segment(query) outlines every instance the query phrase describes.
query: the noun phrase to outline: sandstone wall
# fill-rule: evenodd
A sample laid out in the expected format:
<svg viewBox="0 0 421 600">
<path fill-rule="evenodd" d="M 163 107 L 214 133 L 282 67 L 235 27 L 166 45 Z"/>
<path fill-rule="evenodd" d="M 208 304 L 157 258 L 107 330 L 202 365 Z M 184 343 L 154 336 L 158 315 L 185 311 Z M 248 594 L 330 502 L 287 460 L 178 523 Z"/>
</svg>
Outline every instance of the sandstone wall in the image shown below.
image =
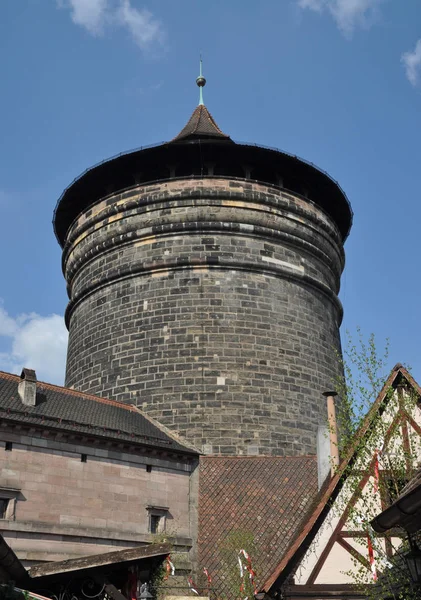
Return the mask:
<svg viewBox="0 0 421 600">
<path fill-rule="evenodd" d="M 190 522 L 191 502 L 196 503 L 196 497 L 190 498 L 190 481 L 192 466 L 183 462 L 92 446 L 85 443 L 76 444 L 0 430 L 1 440 L 13 441 L 12 451 L 6 451 L 3 443 L 0 449 L 0 498 L 13 492 L 16 498 L 13 514 L 9 510 L 6 519 L 0 519 L 0 532 L 26 565 L 46 560 L 60 560 L 81 555 L 100 553 L 151 542 L 157 538 L 149 532 L 149 506 L 166 507 L 166 532 L 176 537 L 179 548 L 190 548 L 195 525 Z M 86 462 L 81 461 L 81 454 L 87 454 Z"/>
<path fill-rule="evenodd" d="M 292 454 L 315 453 L 317 424 L 325 422 L 325 404 L 321 393 L 330 387 L 338 370 L 336 352 L 340 351 L 339 328 L 343 312 L 337 297 L 344 258 L 340 234 L 331 219 L 309 199 L 261 184 L 220 178 L 174 180 L 136 188 L 104 199 L 82 214 L 69 230 L 62 260 L 70 298 L 67 316 L 70 331 L 66 386 L 135 404 L 206 452 L 233 454 Z"/>
</svg>

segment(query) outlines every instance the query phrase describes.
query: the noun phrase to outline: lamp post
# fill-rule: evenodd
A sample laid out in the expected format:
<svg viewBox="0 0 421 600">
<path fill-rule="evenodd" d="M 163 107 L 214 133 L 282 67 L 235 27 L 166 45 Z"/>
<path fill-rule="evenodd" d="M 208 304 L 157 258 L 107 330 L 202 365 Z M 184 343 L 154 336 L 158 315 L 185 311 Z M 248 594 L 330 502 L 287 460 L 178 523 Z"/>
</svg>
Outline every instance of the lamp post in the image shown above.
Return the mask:
<svg viewBox="0 0 421 600">
<path fill-rule="evenodd" d="M 404 558 L 411 576 L 412 582 L 417 585 L 421 584 L 421 551 L 417 544 L 411 537 L 409 534 L 410 552 L 404 555 Z"/>
</svg>

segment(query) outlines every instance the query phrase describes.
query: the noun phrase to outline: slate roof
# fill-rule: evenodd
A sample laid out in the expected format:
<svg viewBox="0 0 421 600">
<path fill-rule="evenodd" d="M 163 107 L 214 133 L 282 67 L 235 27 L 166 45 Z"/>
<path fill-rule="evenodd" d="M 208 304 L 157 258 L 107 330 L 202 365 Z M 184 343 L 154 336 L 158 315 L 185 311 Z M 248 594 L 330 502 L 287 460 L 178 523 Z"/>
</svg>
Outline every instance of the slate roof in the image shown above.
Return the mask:
<svg viewBox="0 0 421 600">
<path fill-rule="evenodd" d="M 250 532 L 254 537 L 254 550 L 243 548 L 251 554 L 252 565 L 257 574 L 257 584 L 262 585 L 270 574 L 274 571 L 290 544 L 301 530 L 307 516 L 314 507 L 318 493 L 317 460 L 315 456 L 279 457 L 228 457 L 202 456 L 200 460 L 199 538 L 199 559 L 201 568 L 206 567 L 212 577 L 212 586 L 217 595 L 227 593 L 226 585 L 223 579 L 221 564 L 224 542 L 231 531 Z M 234 563 L 237 558 L 233 556 Z"/>
<path fill-rule="evenodd" d="M 23 404 L 18 394 L 18 385 L 21 380 L 19 376 L 0 371 L 0 419 L 11 422 L 41 426 L 45 428 L 101 437 L 108 440 L 112 439 L 190 454 L 199 454 L 194 449 L 178 441 L 157 426 L 135 407 L 118 402 L 83 393 L 67 388 L 37 381 L 37 393 L 36 406 L 32 407 Z"/>
<path fill-rule="evenodd" d="M 229 136 L 223 133 L 218 126 L 212 116 L 204 105 L 198 105 L 193 112 L 188 122 L 178 135 L 171 142 L 189 139 L 204 138 L 216 138 L 230 140 Z"/>
</svg>

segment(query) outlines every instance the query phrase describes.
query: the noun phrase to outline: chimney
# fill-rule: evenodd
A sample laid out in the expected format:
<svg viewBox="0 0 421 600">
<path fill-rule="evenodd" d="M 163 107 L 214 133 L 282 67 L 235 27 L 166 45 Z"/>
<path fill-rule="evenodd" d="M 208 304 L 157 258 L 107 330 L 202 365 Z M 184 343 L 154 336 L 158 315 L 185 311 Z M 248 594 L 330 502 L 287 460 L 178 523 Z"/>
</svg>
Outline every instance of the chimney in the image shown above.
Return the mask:
<svg viewBox="0 0 421 600">
<path fill-rule="evenodd" d="M 334 399 L 337 394 L 335 391 L 330 391 L 322 393 L 327 399 L 328 425 L 329 427 L 330 448 L 331 470 L 331 476 L 335 475 L 335 469 L 339 464 L 339 453 L 338 442 L 337 427 L 336 416 L 335 403 Z"/>
<path fill-rule="evenodd" d="M 24 368 L 23 367 L 21 375 L 21 380 L 18 386 L 18 393 L 21 400 L 26 406 L 36 406 L 36 388 L 37 382 L 35 370 Z"/>
<path fill-rule="evenodd" d="M 322 486 L 331 472 L 330 452 L 330 442 L 329 427 L 326 425 L 319 425 L 317 433 L 317 455 L 318 477 L 318 489 L 320 490 Z"/>
</svg>

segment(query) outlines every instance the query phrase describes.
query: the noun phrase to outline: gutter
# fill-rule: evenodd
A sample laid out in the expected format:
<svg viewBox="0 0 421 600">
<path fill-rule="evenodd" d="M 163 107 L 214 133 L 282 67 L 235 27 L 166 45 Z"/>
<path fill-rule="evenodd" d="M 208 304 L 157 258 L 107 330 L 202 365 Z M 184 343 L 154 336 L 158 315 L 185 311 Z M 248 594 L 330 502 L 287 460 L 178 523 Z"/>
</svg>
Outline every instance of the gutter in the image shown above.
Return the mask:
<svg viewBox="0 0 421 600">
<path fill-rule="evenodd" d="M 402 496 L 389 507 L 372 520 L 371 524 L 374 530 L 378 533 L 384 533 L 390 529 L 397 526 L 401 527 L 410 533 L 413 533 L 421 528 L 421 482 L 415 488 Z"/>
</svg>

